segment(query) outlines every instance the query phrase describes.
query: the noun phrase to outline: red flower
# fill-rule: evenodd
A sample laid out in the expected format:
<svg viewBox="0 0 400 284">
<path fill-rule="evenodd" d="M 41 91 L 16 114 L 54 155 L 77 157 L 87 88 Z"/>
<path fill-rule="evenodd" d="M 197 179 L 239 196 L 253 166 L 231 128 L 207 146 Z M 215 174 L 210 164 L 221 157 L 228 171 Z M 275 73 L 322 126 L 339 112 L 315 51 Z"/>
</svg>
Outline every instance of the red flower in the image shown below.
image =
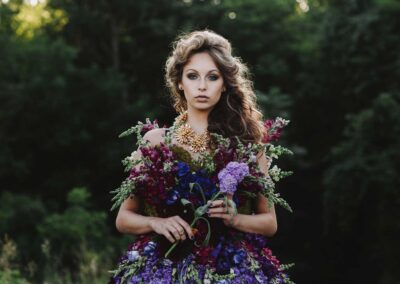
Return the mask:
<svg viewBox="0 0 400 284">
<path fill-rule="evenodd" d="M 268 247 L 267 249 L 266 247 L 262 249 L 262 253 L 269 259 L 274 266 L 275 268 L 279 269 L 280 265 L 280 263 L 278 259 L 274 256 L 273 257 L 272 252 Z"/>
<path fill-rule="evenodd" d="M 198 262 L 203 265 L 210 264 L 212 265 L 215 260 L 211 257 L 211 253 L 213 250 L 213 248 L 209 246 L 204 246 L 206 247 L 201 247 L 194 252 L 195 254 L 198 258 Z"/>
<path fill-rule="evenodd" d="M 254 252 L 254 248 L 253 245 L 246 241 L 242 243 L 244 244 L 244 245 L 247 250 L 251 252 Z"/>
<path fill-rule="evenodd" d="M 135 241 L 131 244 L 128 246 L 128 250 L 142 250 L 150 240 L 151 239 L 149 235 L 145 234 L 141 234 L 143 235 L 139 235 Z"/>
</svg>

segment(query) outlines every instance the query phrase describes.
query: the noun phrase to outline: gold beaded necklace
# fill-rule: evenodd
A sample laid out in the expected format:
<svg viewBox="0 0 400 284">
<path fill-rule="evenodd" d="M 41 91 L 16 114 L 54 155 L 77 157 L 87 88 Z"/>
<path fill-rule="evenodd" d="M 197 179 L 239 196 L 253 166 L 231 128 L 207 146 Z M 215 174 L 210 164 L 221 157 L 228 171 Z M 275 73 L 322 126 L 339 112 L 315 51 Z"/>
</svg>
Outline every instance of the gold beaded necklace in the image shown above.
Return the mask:
<svg viewBox="0 0 400 284">
<path fill-rule="evenodd" d="M 174 132 L 176 138 L 179 143 L 189 146 L 190 151 L 195 153 L 205 151 L 208 147 L 210 140 L 210 135 L 208 130 L 201 134 L 197 134 L 191 127 L 187 122 L 188 117 L 187 110 L 179 115 L 176 119 L 174 124 L 176 128 Z"/>
</svg>

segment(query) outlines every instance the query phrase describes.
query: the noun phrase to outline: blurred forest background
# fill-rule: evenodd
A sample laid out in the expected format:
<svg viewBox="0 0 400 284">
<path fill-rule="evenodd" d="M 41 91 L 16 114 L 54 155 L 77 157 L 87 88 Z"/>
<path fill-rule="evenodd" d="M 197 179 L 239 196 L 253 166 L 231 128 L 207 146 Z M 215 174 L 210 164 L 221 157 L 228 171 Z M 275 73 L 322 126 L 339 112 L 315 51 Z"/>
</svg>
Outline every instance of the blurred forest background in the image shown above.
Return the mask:
<svg viewBox="0 0 400 284">
<path fill-rule="evenodd" d="M 400 151 L 400 0 L 164 0 L 150 1 L 116 0 L 112 1 L 44 0 L 0 0 L 0 283 L 105 283 L 119 256 L 133 236 L 119 235 L 114 226 L 115 212 L 111 212 L 110 191 L 116 188 L 125 177 L 121 160 L 136 148 L 134 138 L 117 139 L 119 133 L 147 117 L 170 126 L 176 114 L 168 101 L 163 79 L 163 67 L 174 39 L 180 32 L 208 28 L 221 34 L 232 42 L 235 55 L 246 61 L 252 71 L 259 103 L 267 119 L 278 115 L 291 120 L 281 142 L 296 153 L 279 162 L 282 168 L 294 170 L 295 174 L 279 184 L 278 189 L 294 208 L 293 215 L 277 207 L 278 233 L 269 241 L 274 253 L 283 263 L 295 262 L 290 274 L 295 283 L 400 283 L 399 257 Z"/>
</svg>

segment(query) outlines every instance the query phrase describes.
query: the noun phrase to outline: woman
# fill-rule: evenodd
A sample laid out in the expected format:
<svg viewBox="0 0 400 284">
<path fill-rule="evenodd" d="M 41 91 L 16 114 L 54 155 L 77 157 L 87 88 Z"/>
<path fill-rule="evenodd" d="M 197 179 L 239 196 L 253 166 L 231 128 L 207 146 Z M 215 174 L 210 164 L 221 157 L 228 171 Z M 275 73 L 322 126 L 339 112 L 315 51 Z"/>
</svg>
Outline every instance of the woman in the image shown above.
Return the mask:
<svg viewBox="0 0 400 284">
<path fill-rule="evenodd" d="M 269 207 L 267 198 L 259 194 L 253 204 L 251 212 L 237 214 L 235 203 L 216 200 L 209 202 L 208 215 L 213 233 L 210 242 L 213 250 L 197 252 L 195 255 L 206 254 L 207 261 L 193 256 L 194 245 L 184 246 L 185 242 L 191 244 L 195 237 L 195 232 L 189 223 L 190 218 L 179 213 L 172 216 L 144 216 L 141 211 L 143 200 L 133 195 L 124 201 L 120 207 L 116 221 L 116 228 L 123 233 L 137 235 L 156 234 L 162 236 L 172 244 L 178 242 L 183 244 L 165 266 L 165 258 L 158 256 L 159 262 L 164 262 L 163 268 L 158 269 L 157 265 L 137 270 L 135 274 L 124 279 L 122 269 L 112 278 L 115 283 L 125 280 L 129 283 L 151 282 L 156 283 L 227 283 L 277 283 L 290 282 L 279 263 L 265 246 L 264 236 L 271 237 L 277 232 L 277 221 L 274 206 Z M 233 57 L 230 43 L 223 37 L 209 30 L 203 30 L 183 35 L 175 42 L 173 51 L 166 63 L 166 81 L 176 110 L 181 113 L 174 122 L 182 122 L 179 127 L 170 129 L 159 128 L 148 131 L 143 138 L 153 146 L 159 145 L 164 142 L 167 136 L 171 138 L 172 143 L 181 147 L 188 152 L 194 161 L 205 153 L 209 153 L 216 147 L 210 136 L 211 132 L 230 138 L 236 136 L 244 143 L 261 143 L 265 131 L 262 121 L 262 115 L 255 103 L 256 99 L 246 67 L 238 57 Z M 240 246 L 241 255 L 234 255 L 232 250 L 237 250 L 238 246 L 231 246 L 228 231 L 247 233 L 247 245 L 252 247 Z M 264 258 L 254 262 L 251 269 L 239 266 L 245 258 L 246 250 L 264 249 Z M 269 162 L 263 150 L 257 155 L 257 162 L 263 174 L 268 175 Z M 187 272 L 183 277 L 184 263 L 189 257 L 197 272 Z M 213 275 L 202 269 L 207 263 L 215 263 L 216 269 Z M 222 254 L 226 255 L 230 252 L 235 265 L 222 260 Z M 140 157 L 140 151 L 135 151 L 134 158 Z M 135 168 L 140 170 L 140 164 Z M 228 197 L 232 200 L 232 194 Z"/>
</svg>

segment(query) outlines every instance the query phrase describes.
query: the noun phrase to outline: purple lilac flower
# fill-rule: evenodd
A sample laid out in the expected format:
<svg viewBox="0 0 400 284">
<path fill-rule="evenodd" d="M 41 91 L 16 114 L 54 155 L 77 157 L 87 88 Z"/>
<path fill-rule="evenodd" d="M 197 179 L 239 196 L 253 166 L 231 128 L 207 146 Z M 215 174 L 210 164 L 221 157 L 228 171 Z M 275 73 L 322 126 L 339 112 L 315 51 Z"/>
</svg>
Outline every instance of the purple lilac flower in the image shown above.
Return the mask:
<svg viewBox="0 0 400 284">
<path fill-rule="evenodd" d="M 220 182 L 220 190 L 221 192 L 233 194 L 236 190 L 238 184 L 242 181 L 245 176 L 249 174 L 249 168 L 247 164 L 246 163 L 230 162 L 229 162 L 227 166 L 218 173 L 218 178 Z"/>
<path fill-rule="evenodd" d="M 226 170 L 237 179 L 238 183 L 242 181 L 245 176 L 249 174 L 249 168 L 247 164 L 245 163 L 243 163 L 235 162 L 234 161 L 227 164 L 229 165 L 226 166 Z"/>
<path fill-rule="evenodd" d="M 238 182 L 237 181 L 231 174 L 227 173 L 228 174 L 221 175 L 218 176 L 220 180 L 220 190 L 221 192 L 233 194 L 236 190 Z"/>
</svg>

